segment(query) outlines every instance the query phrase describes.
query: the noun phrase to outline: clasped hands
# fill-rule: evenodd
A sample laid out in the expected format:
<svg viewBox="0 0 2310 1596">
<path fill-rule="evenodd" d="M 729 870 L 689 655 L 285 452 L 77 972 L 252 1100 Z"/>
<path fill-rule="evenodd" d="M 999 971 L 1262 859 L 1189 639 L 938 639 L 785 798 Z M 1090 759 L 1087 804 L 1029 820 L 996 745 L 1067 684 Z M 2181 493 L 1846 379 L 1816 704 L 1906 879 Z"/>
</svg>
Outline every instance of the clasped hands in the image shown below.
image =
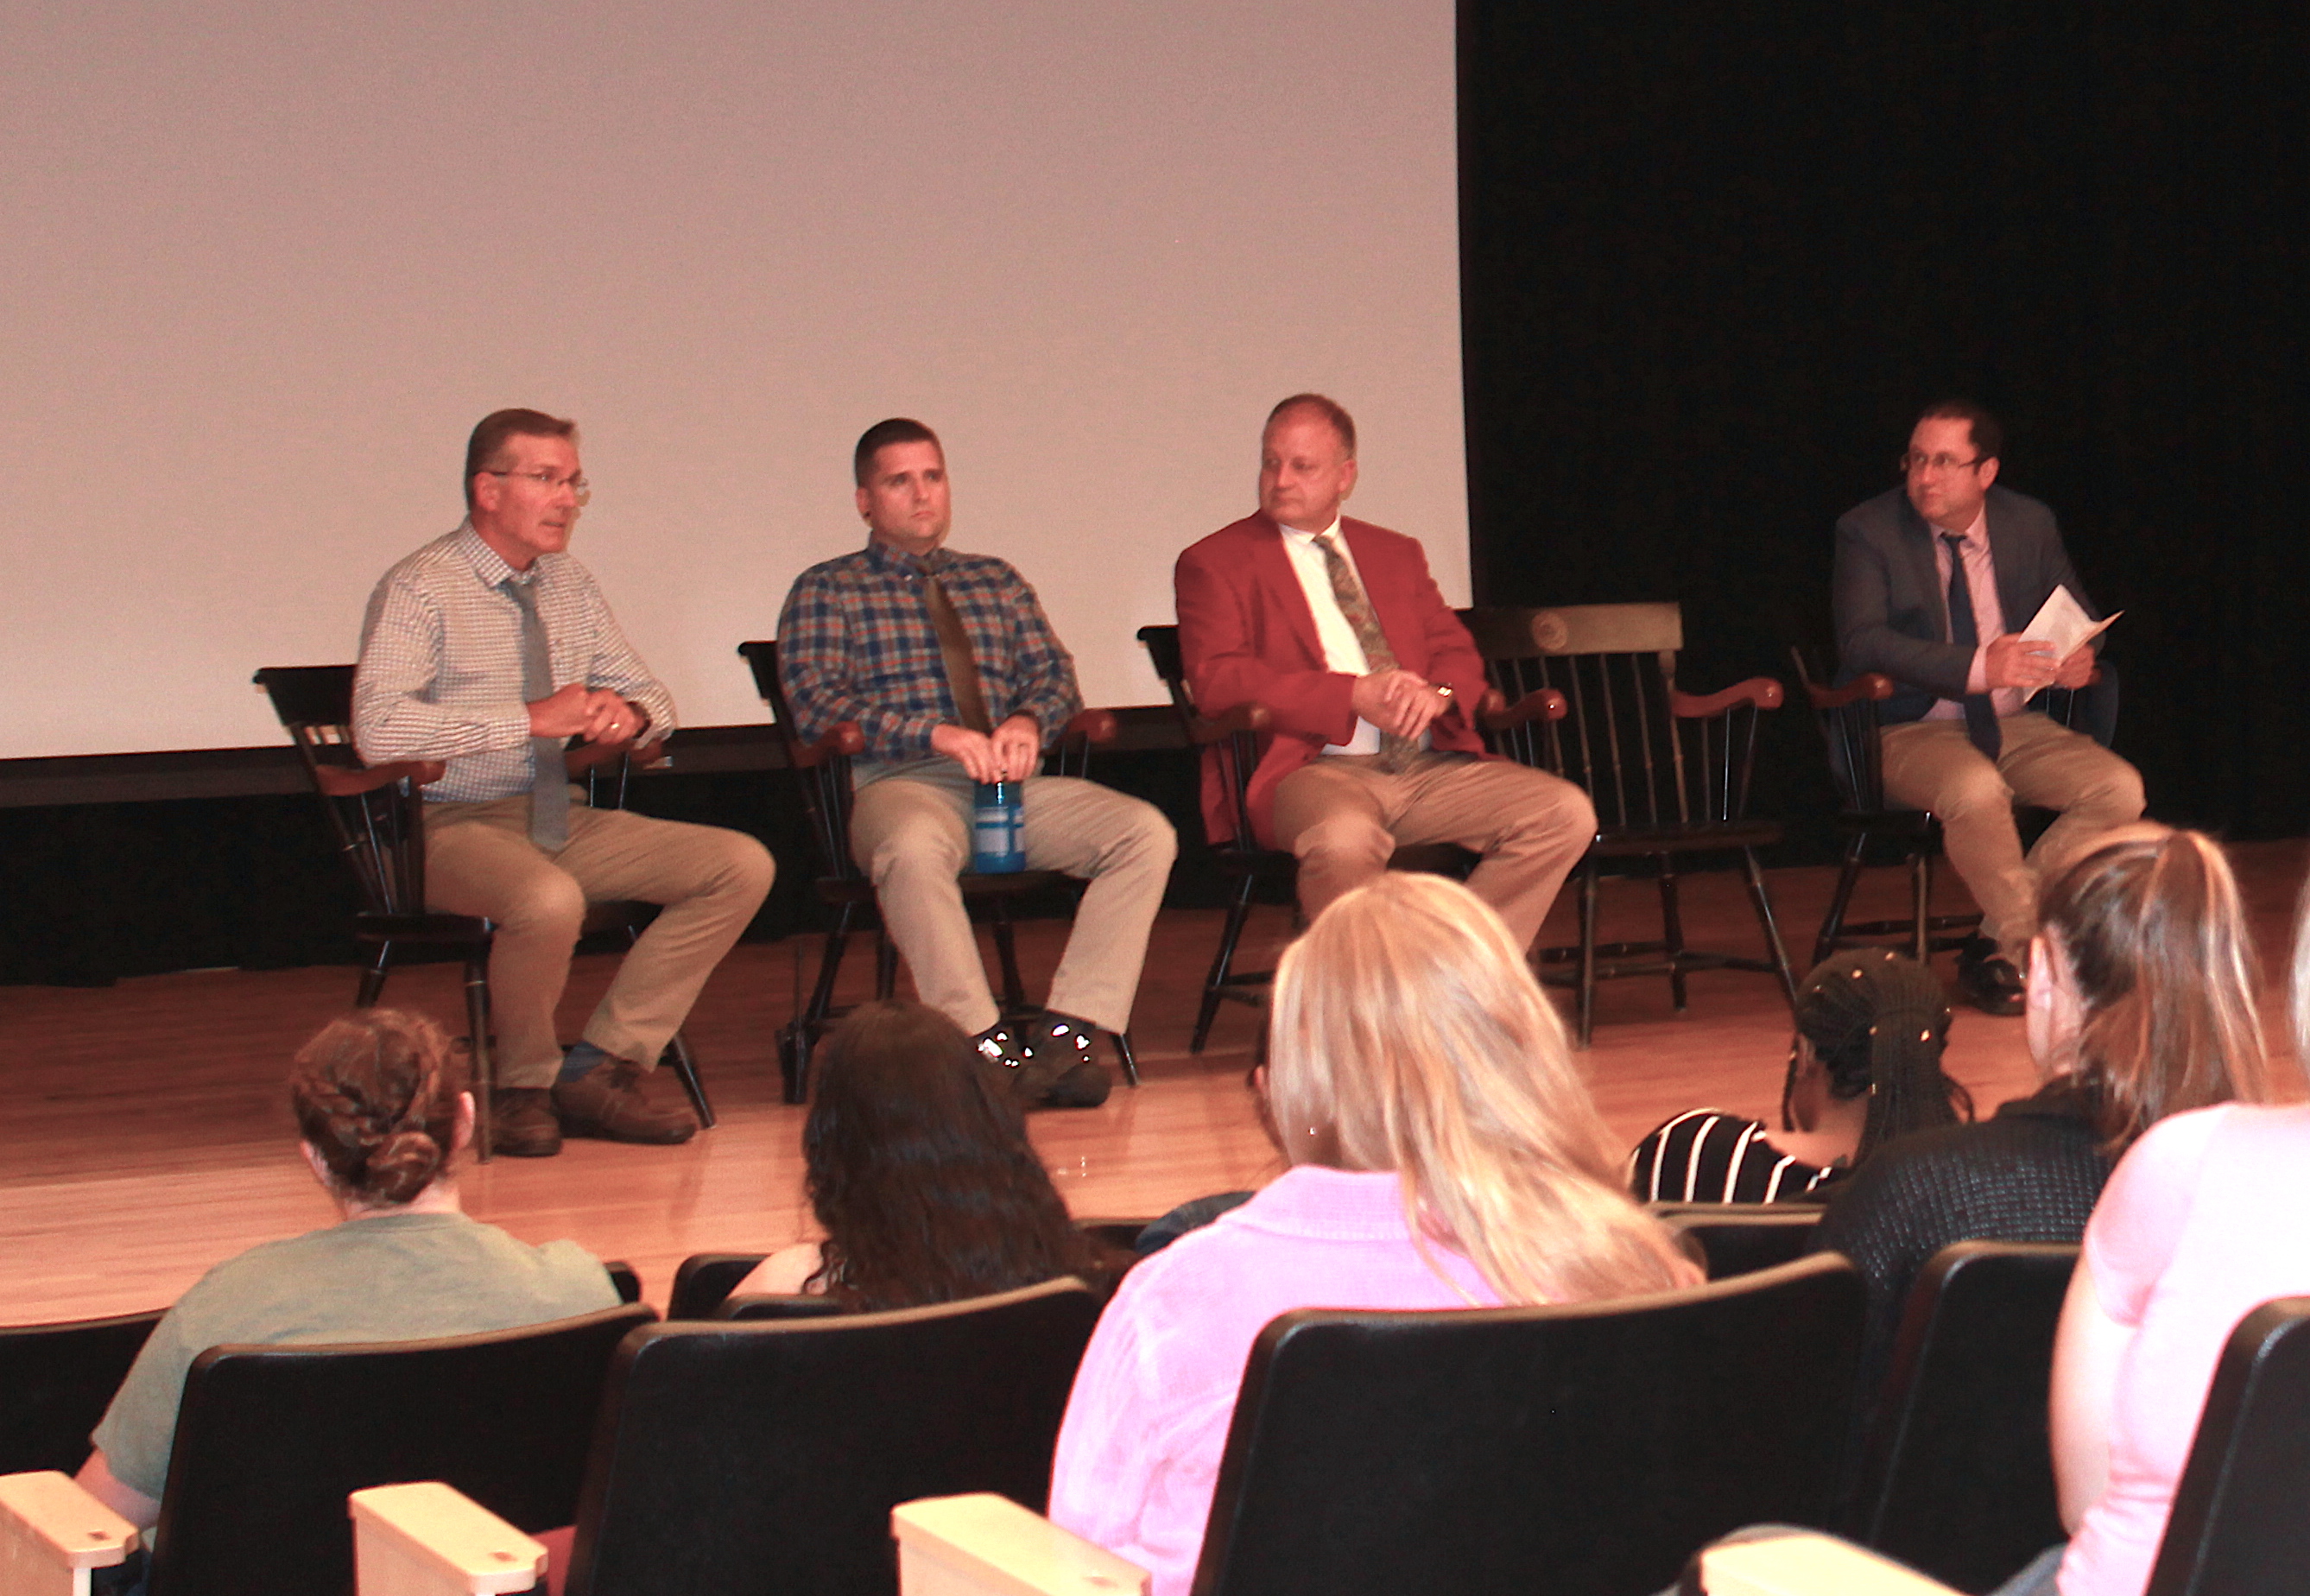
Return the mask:
<svg viewBox="0 0 2310 1596">
<path fill-rule="evenodd" d="M 2066 657 L 2056 660 L 2049 645 L 2015 634 L 2007 634 L 1988 644 L 1984 659 L 1986 685 L 1993 690 L 2012 689 L 2033 692 L 2050 686 L 2075 690 L 2089 683 L 2097 660 L 2093 649 L 2081 646 Z"/>
<path fill-rule="evenodd" d="M 1452 702 L 1450 688 L 1434 684 L 1412 671 L 1394 669 L 1371 672 L 1357 679 L 1351 691 L 1351 705 L 1358 716 L 1386 733 L 1416 740 Z"/>
<path fill-rule="evenodd" d="M 976 783 L 1022 780 L 1037 771 L 1042 757 L 1041 726 L 1032 716 L 1016 714 L 986 733 L 956 724 L 942 724 L 931 732 L 932 750 L 956 761 Z"/>
<path fill-rule="evenodd" d="M 544 698 L 527 703 L 531 736 L 558 738 L 578 737 L 596 747 L 629 744 L 649 731 L 648 713 L 611 690 L 572 682 Z"/>
</svg>

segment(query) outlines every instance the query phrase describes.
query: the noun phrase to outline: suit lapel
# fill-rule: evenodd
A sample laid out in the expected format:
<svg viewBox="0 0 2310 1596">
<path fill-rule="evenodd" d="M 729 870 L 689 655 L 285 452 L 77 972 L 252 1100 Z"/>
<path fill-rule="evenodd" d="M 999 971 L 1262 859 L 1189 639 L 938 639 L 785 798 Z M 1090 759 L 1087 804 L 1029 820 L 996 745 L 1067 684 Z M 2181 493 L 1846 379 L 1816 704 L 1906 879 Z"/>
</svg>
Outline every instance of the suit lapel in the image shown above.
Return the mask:
<svg viewBox="0 0 2310 1596">
<path fill-rule="evenodd" d="M 1936 534 L 1916 512 L 1904 492 L 1900 499 L 1898 524 L 1901 533 L 1900 545 L 1903 557 L 1909 562 L 1913 577 L 1941 616 L 1941 639 L 1947 640 L 1952 634 L 1947 600 L 1947 587 L 1937 563 Z"/>
<path fill-rule="evenodd" d="M 1296 568 L 1285 548 L 1283 533 L 1276 525 L 1263 514 L 1257 517 L 1258 530 L 1251 540 L 1248 562 L 1258 587 L 1275 595 L 1275 600 L 1309 666 L 1324 669 L 1325 658 L 1315 621 Z"/>
<path fill-rule="evenodd" d="M 2004 627 L 2008 632 L 2022 630 L 2036 617 L 2030 598 L 2034 585 L 2029 551 L 2023 548 L 1998 500 L 1999 489 L 1991 488 L 1984 507 L 1985 525 Z M 2043 594 L 2036 602 L 2043 603 Z"/>
</svg>

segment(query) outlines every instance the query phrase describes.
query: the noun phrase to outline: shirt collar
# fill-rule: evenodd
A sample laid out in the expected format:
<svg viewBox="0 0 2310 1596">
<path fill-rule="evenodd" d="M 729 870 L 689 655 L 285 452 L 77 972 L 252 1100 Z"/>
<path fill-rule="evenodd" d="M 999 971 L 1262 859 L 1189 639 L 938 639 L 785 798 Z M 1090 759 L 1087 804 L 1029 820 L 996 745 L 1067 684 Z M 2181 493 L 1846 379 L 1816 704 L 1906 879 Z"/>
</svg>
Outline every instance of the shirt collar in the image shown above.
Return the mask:
<svg viewBox="0 0 2310 1596">
<path fill-rule="evenodd" d="M 1317 539 L 1331 536 L 1340 532 L 1342 517 L 1336 516 L 1329 526 L 1319 532 L 1308 532 L 1285 526 L 1278 521 L 1278 529 L 1288 540 L 1293 540 L 1298 547 L 1311 547 Z"/>
<path fill-rule="evenodd" d="M 923 556 L 914 555 L 871 535 L 864 553 L 870 568 L 879 572 L 911 575 L 935 574 L 952 563 L 955 558 L 951 551 L 943 545 Z"/>
<path fill-rule="evenodd" d="M 1984 549 L 1987 543 L 1986 528 L 1986 501 L 1967 526 L 1956 532 L 1962 544 L 1969 549 Z M 1949 535 L 1951 530 L 1931 525 L 1931 529 L 1936 539 Z"/>
<path fill-rule="evenodd" d="M 467 518 L 453 534 L 453 546 L 467 560 L 482 586 L 497 589 L 508 581 L 525 586 L 536 581 L 543 573 L 544 561 L 554 557 L 541 554 L 526 572 L 516 572 L 478 533 Z"/>
</svg>

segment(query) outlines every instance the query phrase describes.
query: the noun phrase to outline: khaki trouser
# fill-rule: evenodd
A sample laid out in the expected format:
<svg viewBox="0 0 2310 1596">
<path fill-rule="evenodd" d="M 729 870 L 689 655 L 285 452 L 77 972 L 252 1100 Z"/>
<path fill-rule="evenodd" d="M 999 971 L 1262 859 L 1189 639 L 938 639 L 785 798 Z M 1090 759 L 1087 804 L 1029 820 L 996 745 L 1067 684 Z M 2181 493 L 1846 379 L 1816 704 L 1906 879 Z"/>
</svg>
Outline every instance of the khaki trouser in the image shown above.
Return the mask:
<svg viewBox="0 0 2310 1596">
<path fill-rule="evenodd" d="M 1429 753 L 1401 773 L 1383 770 L 1375 756 L 1321 756 L 1283 779 L 1277 788 L 1272 824 L 1279 846 L 1293 851 L 1299 863 L 1298 890 L 1303 911 L 1310 920 L 1335 898 L 1381 874 L 1396 847 L 1451 842 L 1482 855 L 1467 885 L 1498 913 L 1519 946 L 1529 948 L 1561 885 L 1596 836 L 1596 818 L 1587 795 L 1571 782 L 1509 760 L 1473 760 Z"/>
<path fill-rule="evenodd" d="M 651 1066 L 686 1017 L 709 974 L 748 924 L 770 888 L 775 864 L 757 840 L 736 831 L 586 807 L 572 798 L 567 846 L 556 854 L 537 848 L 528 836 L 530 800 L 526 794 L 486 802 L 432 802 L 426 809 L 428 904 L 436 911 L 486 916 L 496 924 L 489 972 L 499 1085 L 516 1088 L 551 1086 L 562 1061 L 553 1018 L 588 902 L 643 901 L 664 906 L 622 961 L 609 990 L 583 1029 L 583 1038 L 606 1054 Z"/>
<path fill-rule="evenodd" d="M 1127 1029 L 1150 933 L 1177 851 L 1172 827 L 1152 805 L 1090 781 L 1038 775 L 1020 784 L 1028 869 L 1056 870 L 1089 881 L 1047 997 L 1047 1007 L 1117 1033 Z M 970 861 L 971 785 L 953 766 L 951 776 L 907 774 L 876 779 L 856 790 L 851 819 L 851 851 L 873 881 L 883 922 L 911 972 L 920 999 L 970 1034 L 994 1025 L 999 1014 L 956 879 Z"/>
<path fill-rule="evenodd" d="M 2002 753 L 1993 764 L 1969 742 L 1963 720 L 1924 720 L 1886 727 L 1880 734 L 1884 788 L 1889 802 L 1930 811 L 1941 821 L 1945 853 L 1983 912 L 1982 933 L 2019 966 L 2036 932 L 2038 889 L 2108 830 L 2140 819 L 2145 803 L 2141 777 L 2133 767 L 2099 744 L 2037 712 L 2000 718 Z M 2011 811 L 2015 800 L 2062 812 L 2024 859 Z"/>
</svg>

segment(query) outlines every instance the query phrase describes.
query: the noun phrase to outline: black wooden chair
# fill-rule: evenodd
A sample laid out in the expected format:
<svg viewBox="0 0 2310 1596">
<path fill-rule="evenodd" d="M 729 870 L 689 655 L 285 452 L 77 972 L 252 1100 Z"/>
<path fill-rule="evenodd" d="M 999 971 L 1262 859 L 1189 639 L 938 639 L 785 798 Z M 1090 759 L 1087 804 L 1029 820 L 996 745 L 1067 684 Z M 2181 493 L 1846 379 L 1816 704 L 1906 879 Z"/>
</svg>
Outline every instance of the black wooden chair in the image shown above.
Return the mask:
<svg viewBox="0 0 2310 1596">
<path fill-rule="evenodd" d="M 422 787 L 442 774 L 438 762 L 405 761 L 364 767 L 351 736 L 352 665 L 263 668 L 255 674 L 300 754 L 360 895 L 353 935 L 371 953 L 358 986 L 355 1007 L 367 1008 L 379 1002 L 398 950 L 418 948 L 447 949 L 462 958 L 476 1108 L 475 1151 L 483 1162 L 491 1158 L 495 1080 L 487 974 L 494 926 L 484 917 L 428 912 L 426 908 Z M 589 801 L 599 808 L 624 807 L 630 761 L 580 747 L 569 753 L 569 774 L 587 784 Z M 704 1128 L 716 1122 L 686 1040 L 678 1031 L 661 1056 L 679 1077 Z M 589 906 L 586 932 L 618 935 L 630 948 L 646 923 L 638 905 L 612 903 Z"/>
<path fill-rule="evenodd" d="M 714 1322 L 752 1322 L 830 1318 L 846 1314 L 849 1310 L 822 1296 L 802 1293 L 732 1293 L 702 1317 Z"/>
<path fill-rule="evenodd" d="M 821 901 L 833 910 L 814 986 L 802 1011 L 778 1035 L 786 1102 L 800 1103 L 807 1099 L 812 1052 L 835 1013 L 834 987 L 851 932 L 875 913 L 874 886 L 851 853 L 852 759 L 864 750 L 864 737 L 855 722 L 838 723 L 812 743 L 803 742 L 786 703 L 774 641 L 754 640 L 738 646 L 768 706 L 786 759 L 801 780 L 821 868 L 813 884 Z M 1029 870 L 1005 873 L 965 872 L 958 878 L 966 905 L 984 904 L 992 927 L 1002 979 L 1000 1003 L 1004 1015 L 1032 1014 L 1016 958 L 1012 903 L 1023 895 L 1055 889 L 1076 889 L 1079 884 L 1061 872 Z M 1111 711 L 1087 708 L 1071 720 L 1045 759 L 1046 774 L 1086 776 L 1091 746 L 1115 736 L 1116 720 Z M 877 920 L 875 993 L 887 999 L 895 990 L 899 952 Z M 1126 1081 L 1135 1088 L 1141 1081 L 1128 1034 L 1111 1035 Z"/>
<path fill-rule="evenodd" d="M 1988 1592 L 2062 1536 L 2046 1427 L 2054 1335 L 2079 1250 L 2075 1245 L 1965 1241 L 1941 1251 L 1920 1271 L 1908 1297 L 1892 1360 L 1864 1429 L 1859 1477 L 1845 1531 L 1855 1540 L 1964 1591 Z"/>
<path fill-rule="evenodd" d="M 1880 706 L 1898 690 L 1891 677 L 1871 672 L 1834 685 L 1829 653 L 1825 649 L 1796 646 L 1789 653 L 1816 717 L 1840 807 L 1837 825 L 1845 842 L 1838 880 L 1813 946 L 1814 964 L 1842 947 L 1881 944 L 1895 939 L 1918 962 L 1966 945 L 1979 930 L 1979 913 L 1933 915 L 1931 906 L 1935 863 L 1941 851 L 1941 821 L 1928 811 L 1896 807 L 1885 796 L 1879 738 Z M 2107 745 L 2114 732 L 2118 690 L 2115 666 L 2104 662 L 2086 690 L 2048 689 L 2030 706 Z M 1846 918 L 1854 894 L 1871 852 L 1890 847 L 1908 871 L 1910 909 L 1906 918 L 1852 922 Z"/>
<path fill-rule="evenodd" d="M 354 1572 L 346 1495 L 369 1486 L 421 1479 L 443 1479 L 527 1532 L 568 1523 L 574 1515 L 596 1410 L 613 1351 L 625 1334 L 656 1318 L 648 1307 L 631 1305 L 523 1330 L 400 1343 L 326 1346 L 225 1346 L 204 1351 L 188 1372 L 161 1503 L 151 1596 L 244 1596 L 257 1590 L 289 1596 L 334 1596 L 351 1588 Z"/>
<path fill-rule="evenodd" d="M 1297 859 L 1289 852 L 1258 846 L 1248 820 L 1247 788 L 1264 750 L 1271 715 L 1264 706 L 1246 703 L 1215 719 L 1202 716 L 1191 699 L 1177 624 L 1143 625 L 1136 634 L 1165 686 L 1188 744 L 1207 765 L 1216 764 L 1229 811 L 1229 837 L 1211 839 L 1213 854 L 1230 889 L 1219 948 L 1206 976 L 1189 1052 L 1203 1052 L 1220 1002 L 1229 1001 L 1261 1006 L 1273 977 L 1272 969 L 1238 971 L 1234 959 L 1254 902 L 1264 882 L 1287 891 L 1297 878 Z M 1476 863 L 1476 854 L 1450 844 L 1401 846 L 1390 857 L 1388 869 L 1419 871 L 1464 879 Z M 1518 726 L 1564 713 L 1559 697 L 1544 692 L 1508 704 L 1504 698 L 1483 706 L 1480 716 L 1488 729 Z"/>
<path fill-rule="evenodd" d="M 0 1327 L 0 1475 L 42 1470 L 74 1474 L 91 1453 L 90 1436 L 162 1313 L 152 1312 L 80 1321 Z"/>
<path fill-rule="evenodd" d="M 1673 1230 L 1690 1237 L 1700 1252 L 1709 1279 L 1728 1279 L 1790 1262 L 1805 1254 L 1823 1210 L 1819 1204 L 1797 1202 L 1770 1204 L 1659 1202 L 1646 1205 Z"/>
<path fill-rule="evenodd" d="M 1540 952 L 1543 980 L 1577 989 L 1577 1038 L 1585 1047 L 1592 1037 L 1596 982 L 1629 976 L 1666 976 L 1676 1011 L 1687 1007 L 1687 977 L 1692 971 L 1727 968 L 1771 974 L 1793 1008 L 1796 984 L 1755 850 L 1781 840 L 1780 824 L 1747 813 L 1759 716 L 1782 704 L 1784 688 L 1772 678 L 1752 678 L 1713 695 L 1695 696 L 1677 687 L 1676 656 L 1683 645 L 1680 608 L 1669 603 L 1463 611 L 1498 689 L 1511 698 L 1542 688 L 1559 690 L 1570 707 L 1565 722 L 1539 721 L 1495 736 L 1498 750 L 1583 786 L 1597 811 L 1599 835 L 1580 865 L 1579 942 Z M 1679 906 L 1677 861 L 1712 854 L 1738 854 L 1765 945 L 1763 958 L 1695 950 L 1686 945 Z M 1607 861 L 1649 860 L 1657 877 L 1663 929 L 1659 940 L 1600 944 L 1597 940 L 1600 881 Z"/>
<path fill-rule="evenodd" d="M 896 1566 L 889 1524 L 891 1507 L 914 1496 L 994 1490 L 1039 1511 L 1046 1498 L 1053 1447 L 1077 1366 L 1097 1316 L 1096 1298 L 1080 1281 L 1060 1280 L 1004 1295 L 926 1308 L 782 1323 L 664 1324 L 631 1334 L 618 1350 L 594 1440 L 569 1565 L 568 1596 L 689 1596 L 699 1591 L 896 1592 Z"/>
</svg>

